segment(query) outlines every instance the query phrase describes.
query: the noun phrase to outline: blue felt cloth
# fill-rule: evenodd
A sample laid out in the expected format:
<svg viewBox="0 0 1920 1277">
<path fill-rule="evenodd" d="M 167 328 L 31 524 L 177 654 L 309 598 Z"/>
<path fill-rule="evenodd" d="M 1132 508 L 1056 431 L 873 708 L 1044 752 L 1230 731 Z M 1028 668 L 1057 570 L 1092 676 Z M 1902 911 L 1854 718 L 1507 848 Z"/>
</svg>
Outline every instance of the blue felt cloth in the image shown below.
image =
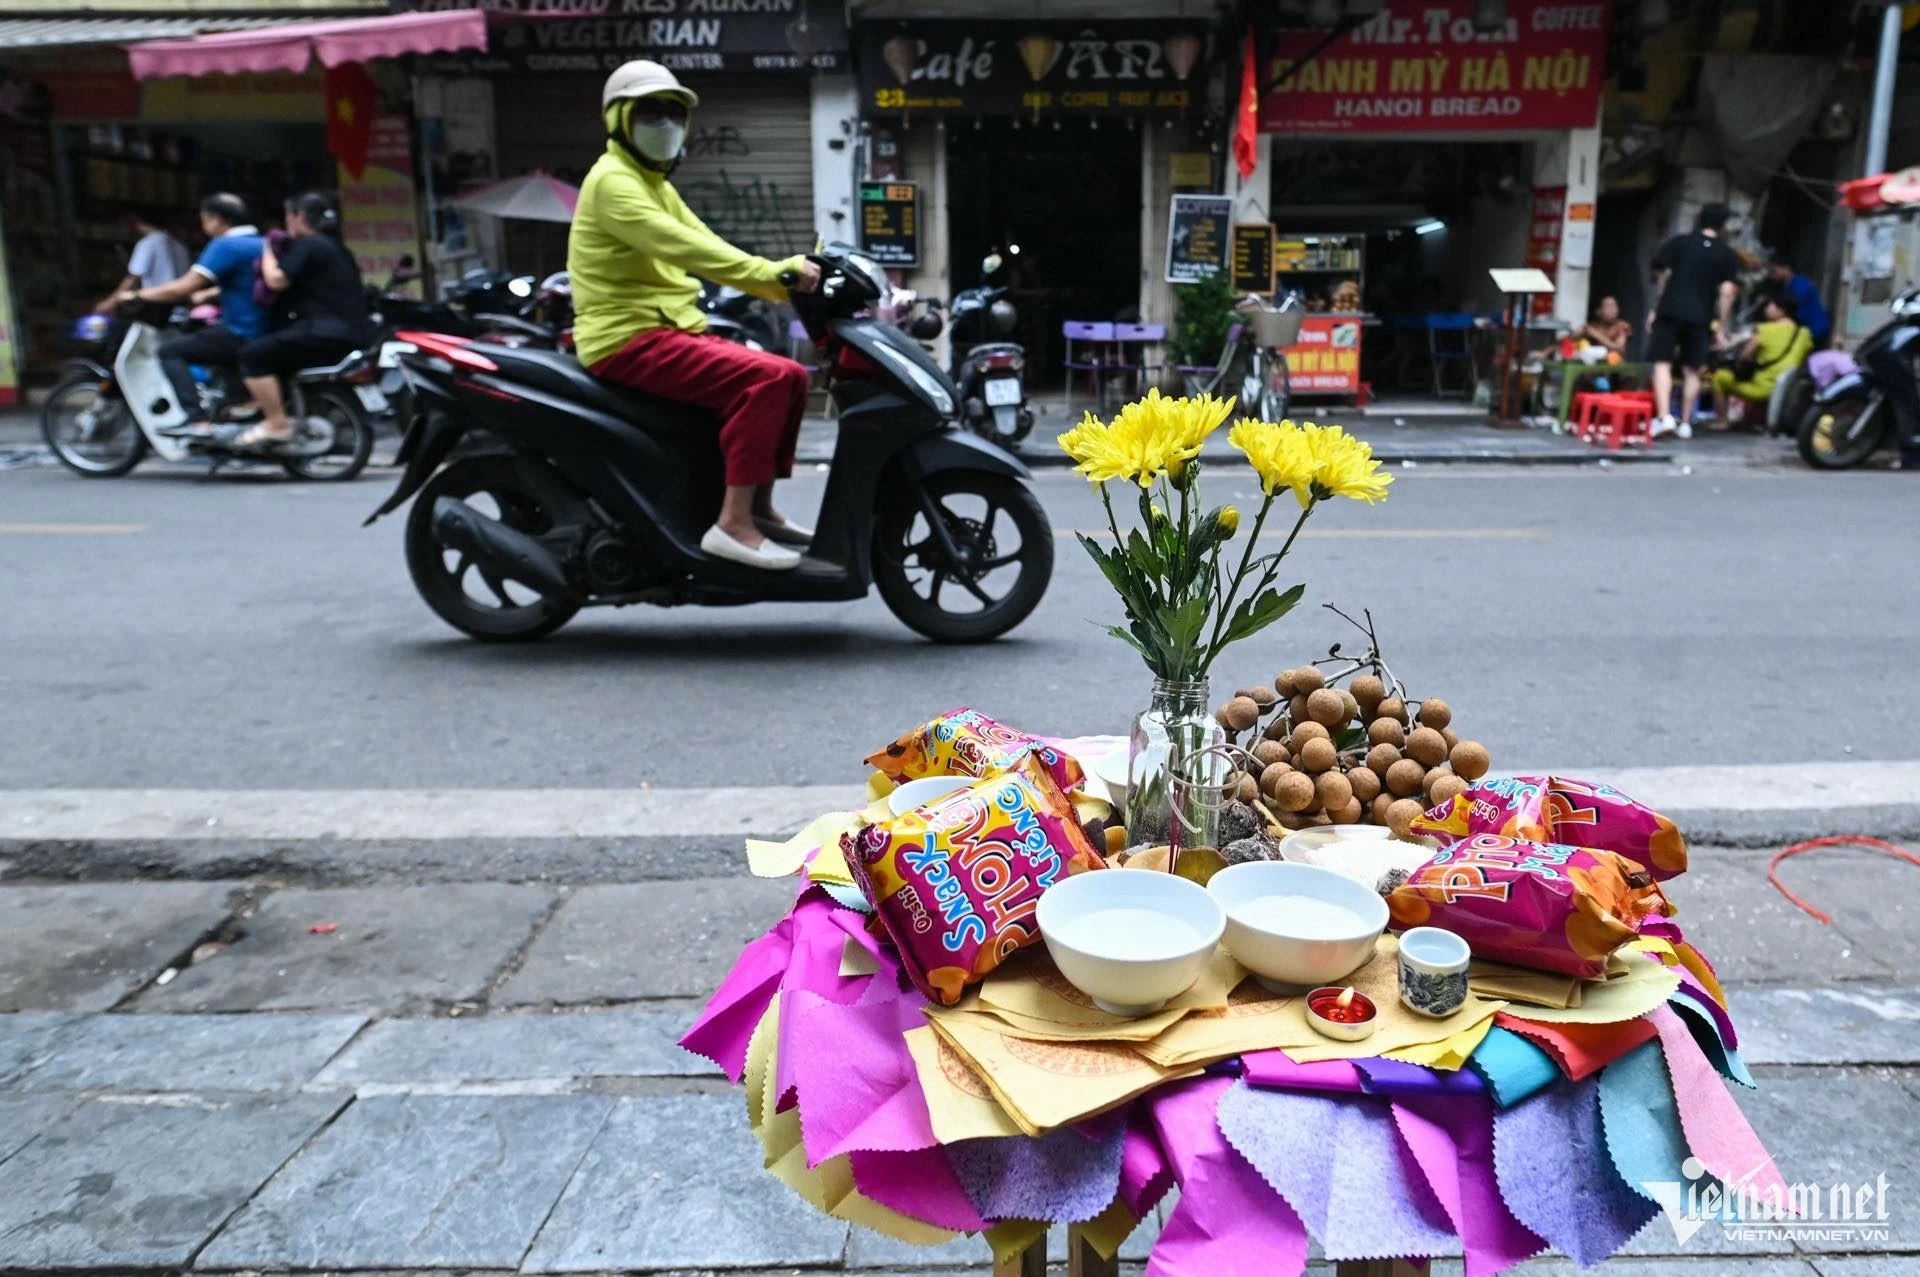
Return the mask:
<svg viewBox="0 0 1920 1277">
<path fill-rule="evenodd" d="M 1467 1065 L 1484 1080 L 1498 1107 L 1509 1108 L 1557 1080 L 1561 1073 L 1547 1052 L 1522 1036 L 1496 1026 L 1486 1036 L 1468 1059 Z"/>
</svg>

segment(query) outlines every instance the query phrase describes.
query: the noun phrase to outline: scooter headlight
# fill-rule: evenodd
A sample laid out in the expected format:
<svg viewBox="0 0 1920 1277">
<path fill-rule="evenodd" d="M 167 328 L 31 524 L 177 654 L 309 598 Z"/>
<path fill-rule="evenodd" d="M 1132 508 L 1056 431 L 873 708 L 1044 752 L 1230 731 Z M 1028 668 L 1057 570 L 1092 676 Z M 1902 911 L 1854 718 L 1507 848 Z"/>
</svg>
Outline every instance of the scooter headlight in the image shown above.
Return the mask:
<svg viewBox="0 0 1920 1277">
<path fill-rule="evenodd" d="M 1920 315 L 1920 289 L 1910 289 L 1895 298 L 1890 307 L 1891 313 L 1897 317 L 1906 317 Z"/>
<path fill-rule="evenodd" d="M 943 416 L 950 416 L 954 411 L 953 400 L 946 390 L 932 374 L 904 354 L 882 342 L 875 347 L 879 354 L 898 371 L 902 372 Z"/>
</svg>

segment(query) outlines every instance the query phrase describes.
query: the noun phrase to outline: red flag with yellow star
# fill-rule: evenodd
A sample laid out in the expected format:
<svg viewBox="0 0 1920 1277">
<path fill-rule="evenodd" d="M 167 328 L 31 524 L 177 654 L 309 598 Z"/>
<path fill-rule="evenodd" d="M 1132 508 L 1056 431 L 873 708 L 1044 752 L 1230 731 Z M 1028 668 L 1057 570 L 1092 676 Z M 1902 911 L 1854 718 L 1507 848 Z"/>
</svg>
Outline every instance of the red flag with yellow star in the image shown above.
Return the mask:
<svg viewBox="0 0 1920 1277">
<path fill-rule="evenodd" d="M 1243 180 L 1252 176 L 1257 164 L 1257 137 L 1259 129 L 1256 43 L 1251 26 L 1246 33 L 1241 91 L 1232 143 L 1233 154 L 1240 176 Z"/>
<path fill-rule="evenodd" d="M 352 178 L 359 179 L 368 161 L 372 126 L 378 106 L 378 90 L 360 63 L 343 63 L 325 70 L 324 87 L 327 117 L 326 132 L 328 149 Z"/>
</svg>

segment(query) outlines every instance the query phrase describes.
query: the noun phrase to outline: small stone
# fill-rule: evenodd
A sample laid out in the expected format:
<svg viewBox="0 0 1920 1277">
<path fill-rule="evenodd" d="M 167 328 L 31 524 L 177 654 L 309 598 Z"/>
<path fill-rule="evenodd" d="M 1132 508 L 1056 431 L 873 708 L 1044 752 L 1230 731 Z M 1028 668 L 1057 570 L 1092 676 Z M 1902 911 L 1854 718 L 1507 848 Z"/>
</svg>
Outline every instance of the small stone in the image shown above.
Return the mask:
<svg viewBox="0 0 1920 1277">
<path fill-rule="evenodd" d="M 1224 846 L 1222 854 L 1227 864 L 1231 865 L 1278 859 L 1278 843 L 1262 835 L 1238 839 Z"/>
</svg>

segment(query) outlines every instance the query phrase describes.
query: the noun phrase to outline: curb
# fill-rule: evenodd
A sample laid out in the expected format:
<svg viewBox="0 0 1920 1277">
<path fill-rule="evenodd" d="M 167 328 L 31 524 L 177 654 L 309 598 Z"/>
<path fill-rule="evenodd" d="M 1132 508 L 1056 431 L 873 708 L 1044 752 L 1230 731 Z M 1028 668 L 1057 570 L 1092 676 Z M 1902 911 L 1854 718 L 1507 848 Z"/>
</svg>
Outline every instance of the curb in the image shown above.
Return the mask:
<svg viewBox="0 0 1920 1277">
<path fill-rule="evenodd" d="M 1375 458 L 1386 466 L 1418 465 L 1556 466 L 1561 467 L 1597 466 L 1602 464 L 1671 465 L 1680 459 L 1671 454 L 1662 452 L 1534 453 L 1486 451 L 1376 451 Z M 1072 458 L 1052 451 L 1032 452 L 1021 450 L 1014 455 L 1032 470 L 1066 470 L 1073 466 Z M 832 451 L 803 451 L 796 458 L 797 464 L 821 465 L 831 463 Z M 1236 455 L 1202 455 L 1201 462 L 1226 462 L 1238 459 Z"/>
</svg>

